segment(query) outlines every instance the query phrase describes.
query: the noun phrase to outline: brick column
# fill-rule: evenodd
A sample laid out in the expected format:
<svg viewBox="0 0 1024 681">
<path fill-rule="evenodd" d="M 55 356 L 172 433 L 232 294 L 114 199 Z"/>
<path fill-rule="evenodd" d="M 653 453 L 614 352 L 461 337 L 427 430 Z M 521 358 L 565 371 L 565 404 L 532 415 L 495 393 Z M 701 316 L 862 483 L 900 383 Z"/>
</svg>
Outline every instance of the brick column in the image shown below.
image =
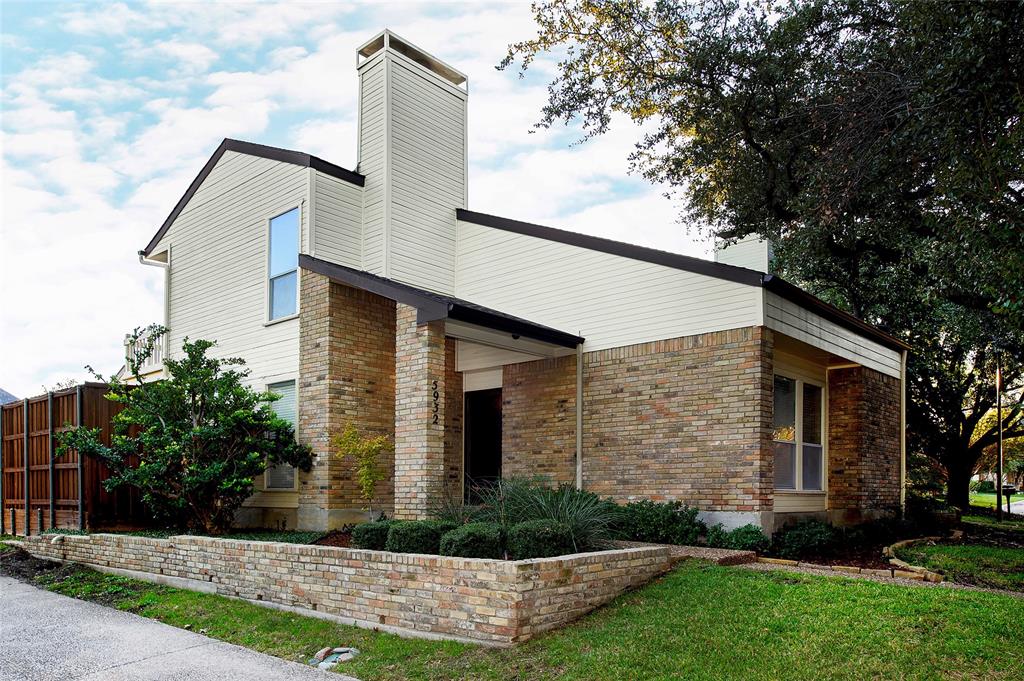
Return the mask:
<svg viewBox="0 0 1024 681">
<path fill-rule="evenodd" d="M 431 505 L 444 493 L 445 467 L 445 383 L 446 353 L 443 321 L 416 324 L 416 308 L 398 303 L 396 315 L 395 388 L 395 517 L 399 519 L 420 519 L 428 517 Z"/>
</svg>

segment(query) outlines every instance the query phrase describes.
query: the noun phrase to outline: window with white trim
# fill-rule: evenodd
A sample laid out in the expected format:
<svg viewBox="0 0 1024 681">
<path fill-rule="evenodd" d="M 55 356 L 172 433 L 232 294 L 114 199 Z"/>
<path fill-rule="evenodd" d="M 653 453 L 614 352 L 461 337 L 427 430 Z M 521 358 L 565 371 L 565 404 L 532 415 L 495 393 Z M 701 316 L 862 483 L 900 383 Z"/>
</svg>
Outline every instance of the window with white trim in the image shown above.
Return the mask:
<svg viewBox="0 0 1024 681">
<path fill-rule="evenodd" d="M 268 280 L 269 293 L 268 298 L 269 306 L 268 317 L 270 321 L 294 315 L 297 310 L 298 295 L 297 266 L 300 216 L 298 207 L 271 219 L 269 229 Z"/>
<path fill-rule="evenodd" d="M 773 437 L 774 455 L 775 485 L 776 490 L 809 491 L 822 491 L 824 487 L 824 450 L 823 439 L 824 403 L 822 386 L 775 374 L 774 381 Z"/>
<path fill-rule="evenodd" d="M 297 394 L 295 381 L 287 381 L 269 385 L 267 388 L 269 392 L 280 395 L 280 399 L 271 404 L 274 411 L 279 417 L 289 422 L 295 427 L 297 420 Z M 264 486 L 266 490 L 291 491 L 295 489 L 296 477 L 295 468 L 287 464 L 280 464 L 266 468 Z"/>
</svg>

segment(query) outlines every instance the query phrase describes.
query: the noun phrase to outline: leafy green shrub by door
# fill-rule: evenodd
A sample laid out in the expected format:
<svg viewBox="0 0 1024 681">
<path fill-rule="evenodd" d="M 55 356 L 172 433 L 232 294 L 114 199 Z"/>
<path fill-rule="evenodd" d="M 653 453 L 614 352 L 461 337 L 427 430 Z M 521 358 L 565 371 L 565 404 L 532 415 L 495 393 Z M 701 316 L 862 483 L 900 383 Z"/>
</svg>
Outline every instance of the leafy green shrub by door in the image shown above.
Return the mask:
<svg viewBox="0 0 1024 681">
<path fill-rule="evenodd" d="M 685 506 L 680 502 L 657 503 L 647 500 L 627 504 L 623 509 L 620 525 L 620 535 L 623 539 L 664 544 L 695 545 L 699 537 L 706 529 L 704 524 L 698 518 L 698 509 Z"/>
<path fill-rule="evenodd" d="M 774 550 L 781 558 L 795 559 L 809 555 L 813 555 L 829 549 L 836 543 L 838 532 L 831 525 L 818 521 L 808 520 L 783 529 L 775 534 L 773 542 Z"/>
<path fill-rule="evenodd" d="M 385 546 L 385 550 L 401 553 L 439 554 L 441 536 L 456 527 L 454 524 L 435 520 L 422 520 L 420 521 L 405 521 L 392 523 Z"/>
<path fill-rule="evenodd" d="M 565 524 L 550 520 L 533 520 L 517 524 L 512 526 L 508 533 L 508 547 L 512 558 L 516 560 L 549 557 L 570 554 L 574 552 L 574 546 L 571 528 Z"/>
<path fill-rule="evenodd" d="M 771 544 L 769 538 L 765 536 L 761 528 L 753 524 L 749 524 L 727 531 L 720 525 L 716 525 L 708 529 L 707 536 L 707 545 L 711 547 L 762 552 Z"/>
<path fill-rule="evenodd" d="M 478 522 L 460 526 L 453 530 L 447 532 L 441 537 L 440 548 L 440 555 L 474 558 L 487 558 L 500 559 L 504 557 L 504 541 L 502 529 L 500 525 L 493 523 Z"/>
<path fill-rule="evenodd" d="M 394 523 L 394 521 L 378 521 L 358 524 L 352 530 L 352 543 L 353 547 L 361 549 L 378 550 L 384 550 L 390 528 Z"/>
</svg>

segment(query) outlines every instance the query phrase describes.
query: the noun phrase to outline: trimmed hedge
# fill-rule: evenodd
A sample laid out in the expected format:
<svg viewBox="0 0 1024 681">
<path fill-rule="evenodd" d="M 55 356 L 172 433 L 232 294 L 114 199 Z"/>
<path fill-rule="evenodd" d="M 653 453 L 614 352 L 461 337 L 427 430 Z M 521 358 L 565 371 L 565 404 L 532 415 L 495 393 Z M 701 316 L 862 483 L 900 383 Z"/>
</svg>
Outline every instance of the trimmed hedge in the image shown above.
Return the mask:
<svg viewBox="0 0 1024 681">
<path fill-rule="evenodd" d="M 575 552 L 571 528 L 566 524 L 550 520 L 533 520 L 513 525 L 508 532 L 508 549 L 513 559 L 518 560 L 534 558 L 541 558 L 571 554 Z"/>
<path fill-rule="evenodd" d="M 797 559 L 810 555 L 816 555 L 833 547 L 839 538 L 839 532 L 829 524 L 813 520 L 806 520 L 781 530 L 774 535 L 773 545 L 775 553 L 782 558 Z"/>
<path fill-rule="evenodd" d="M 505 548 L 502 527 L 495 523 L 477 522 L 463 525 L 447 532 L 441 537 L 440 548 L 441 555 L 474 558 L 485 558 L 500 559 L 504 557 Z"/>
<path fill-rule="evenodd" d="M 677 501 L 662 503 L 644 500 L 630 503 L 623 507 L 620 523 L 620 537 L 628 540 L 664 544 L 687 545 L 696 545 L 700 535 L 706 531 L 706 525 L 698 519 L 698 509 L 686 506 Z"/>
<path fill-rule="evenodd" d="M 352 546 L 359 549 L 384 550 L 389 531 L 395 521 L 385 520 L 383 521 L 367 522 L 356 525 L 352 530 Z"/>
<path fill-rule="evenodd" d="M 402 521 L 392 523 L 385 545 L 386 550 L 399 553 L 432 554 L 437 555 L 440 551 L 440 543 L 442 535 L 456 527 L 453 523 L 435 520 L 422 520 L 418 521 Z"/>
<path fill-rule="evenodd" d="M 727 531 L 720 525 L 716 525 L 708 529 L 707 536 L 707 545 L 711 547 L 762 552 L 766 550 L 770 544 L 770 540 L 763 532 L 760 526 L 749 524 Z"/>
</svg>

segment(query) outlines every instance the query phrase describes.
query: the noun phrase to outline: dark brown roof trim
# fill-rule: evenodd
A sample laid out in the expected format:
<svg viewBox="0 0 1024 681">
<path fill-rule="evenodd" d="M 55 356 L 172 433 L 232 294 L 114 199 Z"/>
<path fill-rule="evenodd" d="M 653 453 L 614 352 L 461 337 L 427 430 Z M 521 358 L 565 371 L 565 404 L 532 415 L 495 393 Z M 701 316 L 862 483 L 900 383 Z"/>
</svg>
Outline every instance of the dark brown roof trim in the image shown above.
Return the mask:
<svg viewBox="0 0 1024 681">
<path fill-rule="evenodd" d="M 510 219 L 463 209 L 457 209 L 457 219 L 463 221 L 597 251 L 736 282 L 760 287 L 762 273 L 754 270 L 617 241 Z"/>
<path fill-rule="evenodd" d="M 861 334 L 878 342 L 884 346 L 898 351 L 909 350 L 911 346 L 850 314 L 818 298 L 798 287 L 776 276 L 766 273 L 763 278 L 763 285 L 765 289 L 773 292 L 790 301 L 815 312 L 821 316 L 843 327 Z"/>
<path fill-rule="evenodd" d="M 748 285 L 763 287 L 787 299 L 813 311 L 843 327 L 864 335 L 891 349 L 905 350 L 910 348 L 906 343 L 827 303 L 776 276 L 744 268 L 607 239 L 457 208 L 458 220 L 534 237 L 691 272 Z"/>
<path fill-rule="evenodd" d="M 208 176 L 225 152 L 231 151 L 314 169 L 323 173 L 359 186 L 364 186 L 365 180 L 364 176 L 306 153 L 226 138 L 221 143 L 182 196 L 155 235 L 141 252 L 145 256 L 149 255 L 166 233 L 172 224 Z"/>
<path fill-rule="evenodd" d="M 358 288 L 417 308 L 417 324 L 446 318 L 482 326 L 487 328 L 568 348 L 574 348 L 584 342 L 583 338 L 472 303 L 448 296 L 431 292 L 406 284 L 300 253 L 298 263 L 301 268 L 326 276 L 334 281 Z"/>
</svg>

